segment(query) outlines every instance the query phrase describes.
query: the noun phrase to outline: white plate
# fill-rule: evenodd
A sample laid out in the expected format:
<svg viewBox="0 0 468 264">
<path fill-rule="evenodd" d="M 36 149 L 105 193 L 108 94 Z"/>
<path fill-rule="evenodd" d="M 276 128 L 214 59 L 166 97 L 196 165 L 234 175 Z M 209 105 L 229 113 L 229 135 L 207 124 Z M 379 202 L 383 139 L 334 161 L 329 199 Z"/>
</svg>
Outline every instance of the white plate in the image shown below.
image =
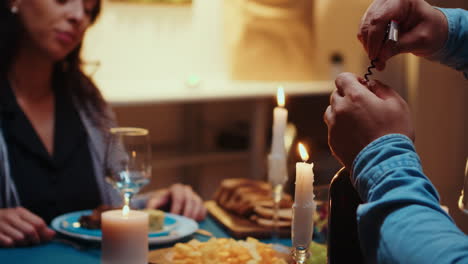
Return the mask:
<svg viewBox="0 0 468 264">
<path fill-rule="evenodd" d="M 148 240 L 150 245 L 163 244 L 173 242 L 192 234 L 198 229 L 198 224 L 193 220 L 186 217 L 168 213 L 165 213 L 165 218 L 163 230 L 158 232 L 152 232 L 148 234 Z M 58 232 L 69 236 L 86 240 L 97 241 L 101 241 L 102 238 L 101 229 L 93 230 L 78 227 L 74 227 L 73 223 L 78 222 L 79 217 L 83 215 L 87 215 L 91 214 L 92 210 L 85 210 L 83 211 L 72 212 L 57 217 L 52 220 L 51 226 Z"/>
</svg>

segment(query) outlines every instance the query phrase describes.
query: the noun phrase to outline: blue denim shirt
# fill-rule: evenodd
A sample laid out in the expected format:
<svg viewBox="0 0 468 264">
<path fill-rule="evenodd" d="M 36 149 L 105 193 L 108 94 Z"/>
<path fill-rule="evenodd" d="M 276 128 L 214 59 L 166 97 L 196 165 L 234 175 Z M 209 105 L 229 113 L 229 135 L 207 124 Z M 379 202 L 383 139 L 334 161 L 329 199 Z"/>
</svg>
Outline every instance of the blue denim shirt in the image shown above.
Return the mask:
<svg viewBox="0 0 468 264">
<path fill-rule="evenodd" d="M 443 48 L 428 58 L 437 61 L 464 73 L 465 77 L 468 79 L 468 11 L 461 9 L 451 9 L 437 8 L 447 17 L 448 27 L 448 38 Z"/>
<path fill-rule="evenodd" d="M 361 198 L 365 203 L 359 206 L 357 211 L 358 229 L 362 249 L 367 263 L 413 263 L 417 264 L 434 263 L 440 264 L 449 263 L 468 263 L 468 237 L 455 224 L 452 219 L 440 206 L 438 193 L 428 178 L 424 175 L 419 158 L 412 142 L 408 137 L 400 134 L 389 134 L 374 141 L 363 149 L 356 158 L 353 165 L 352 180 Z"/>
</svg>

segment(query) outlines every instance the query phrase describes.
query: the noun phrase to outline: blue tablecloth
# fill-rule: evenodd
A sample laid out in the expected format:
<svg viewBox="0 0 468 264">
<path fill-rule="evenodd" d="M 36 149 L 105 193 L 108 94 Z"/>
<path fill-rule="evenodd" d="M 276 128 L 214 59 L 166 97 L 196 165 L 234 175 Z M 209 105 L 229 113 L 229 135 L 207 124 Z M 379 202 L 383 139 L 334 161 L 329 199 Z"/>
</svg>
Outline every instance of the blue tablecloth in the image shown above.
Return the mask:
<svg viewBox="0 0 468 264">
<path fill-rule="evenodd" d="M 0 263 L 5 264 L 27 264 L 31 263 L 38 264 L 96 264 L 100 263 L 101 254 L 98 243 L 85 242 L 83 245 L 89 248 L 78 250 L 73 247 L 59 242 L 51 242 L 49 243 L 32 247 L 5 249 L 0 249 Z M 212 218 L 209 217 L 200 223 L 200 228 L 210 231 L 215 237 L 230 237 L 222 227 L 220 227 Z M 261 240 L 262 242 L 271 243 L 273 242 L 282 244 L 286 246 L 291 246 L 291 240 L 286 238 L 273 241 L 269 239 Z M 194 238 L 204 242 L 210 238 L 195 234 L 183 240 L 184 242 Z M 172 246 L 172 244 L 155 247 L 151 247 L 151 249 Z"/>
</svg>

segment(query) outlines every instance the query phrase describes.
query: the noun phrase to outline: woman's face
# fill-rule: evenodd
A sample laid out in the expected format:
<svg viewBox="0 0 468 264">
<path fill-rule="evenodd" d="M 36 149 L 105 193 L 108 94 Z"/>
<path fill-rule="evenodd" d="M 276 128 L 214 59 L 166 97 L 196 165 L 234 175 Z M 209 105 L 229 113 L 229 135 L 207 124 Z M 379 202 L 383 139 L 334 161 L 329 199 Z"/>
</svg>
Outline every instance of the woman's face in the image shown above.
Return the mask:
<svg viewBox="0 0 468 264">
<path fill-rule="evenodd" d="M 22 46 L 32 49 L 41 53 L 55 62 L 63 59 L 81 43 L 85 32 L 92 20 L 92 12 L 98 0 L 15 0 L 20 1 L 18 5 L 18 15 L 24 29 L 24 34 L 22 37 Z"/>
</svg>

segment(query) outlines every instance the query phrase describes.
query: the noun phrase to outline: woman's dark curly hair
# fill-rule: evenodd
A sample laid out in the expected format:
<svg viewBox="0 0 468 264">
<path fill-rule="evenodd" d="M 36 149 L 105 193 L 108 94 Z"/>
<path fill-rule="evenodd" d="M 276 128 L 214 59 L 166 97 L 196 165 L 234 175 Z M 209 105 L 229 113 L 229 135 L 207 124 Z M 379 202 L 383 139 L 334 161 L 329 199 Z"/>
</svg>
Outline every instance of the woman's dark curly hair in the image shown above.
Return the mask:
<svg viewBox="0 0 468 264">
<path fill-rule="evenodd" d="M 82 63 L 80 56 L 81 44 L 71 52 L 63 61 L 57 62 L 54 68 L 54 73 L 61 73 L 60 77 L 64 80 L 64 88 L 69 95 L 82 107 L 87 115 L 94 121 L 96 125 L 103 125 L 109 118 L 106 110 L 107 106 L 100 92 L 95 85 L 92 80 L 85 75 L 82 70 Z M 6 76 L 12 64 L 17 51 L 19 44 L 22 27 L 17 15 L 12 13 L 7 0 L 0 0 L 0 76 Z M 101 7 L 101 0 L 97 0 L 91 14 L 91 19 L 93 23 L 99 14 Z"/>
</svg>

